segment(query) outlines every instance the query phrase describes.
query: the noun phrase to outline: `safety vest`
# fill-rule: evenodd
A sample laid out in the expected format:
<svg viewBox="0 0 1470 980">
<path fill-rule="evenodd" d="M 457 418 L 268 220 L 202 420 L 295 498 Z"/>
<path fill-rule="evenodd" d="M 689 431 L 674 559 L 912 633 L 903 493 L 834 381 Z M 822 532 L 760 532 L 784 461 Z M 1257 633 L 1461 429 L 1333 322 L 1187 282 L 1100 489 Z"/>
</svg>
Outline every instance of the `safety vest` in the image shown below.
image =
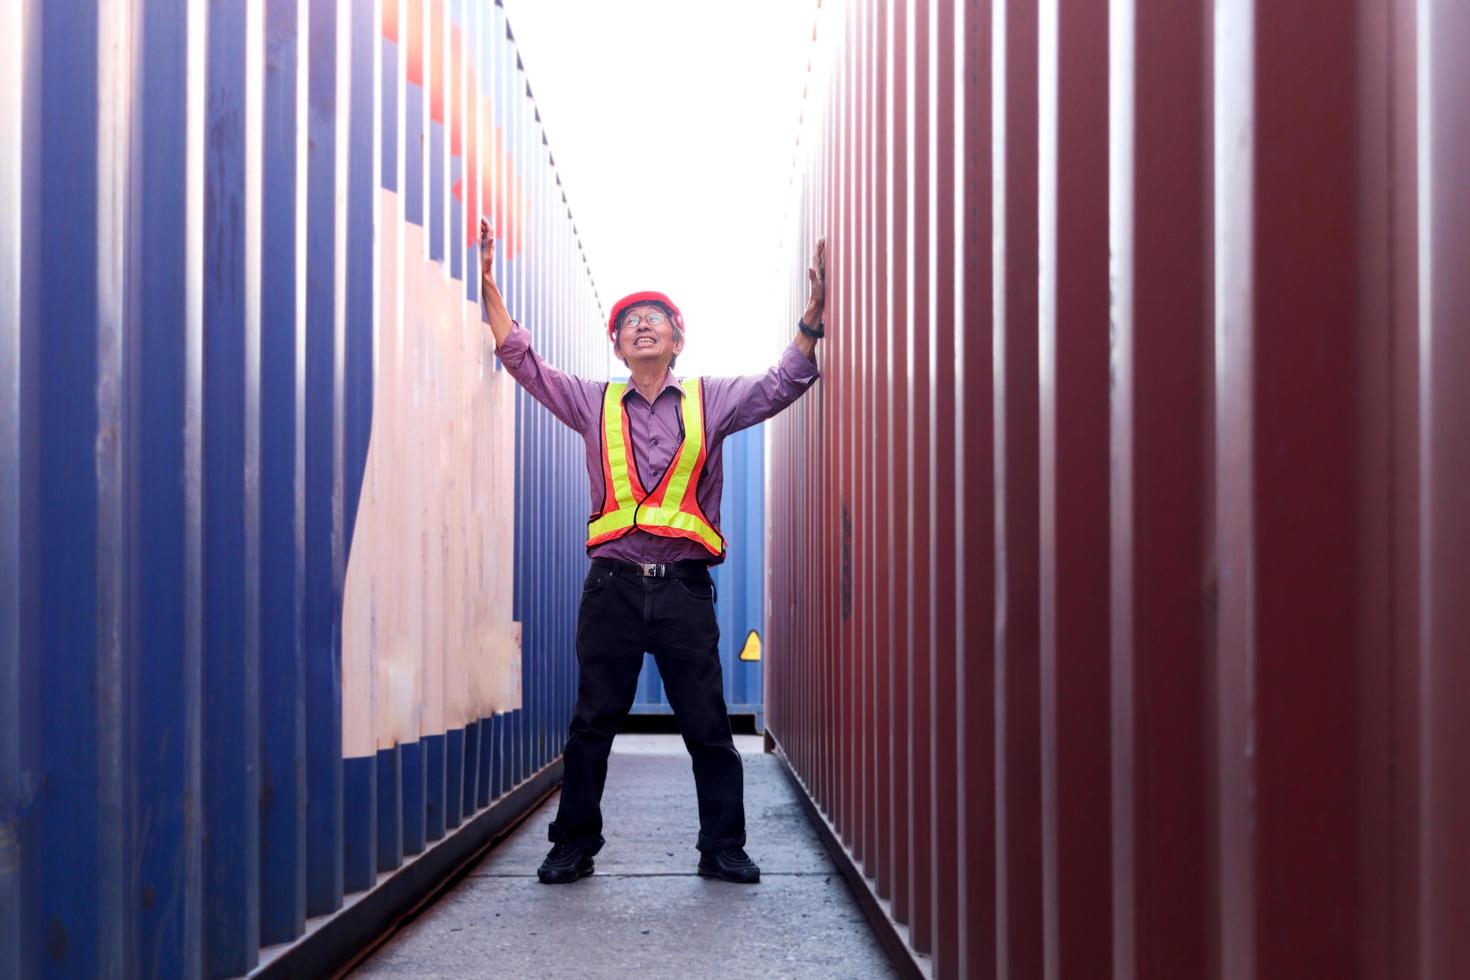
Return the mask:
<svg viewBox="0 0 1470 980">
<path fill-rule="evenodd" d="M 605 389 L 602 413 L 602 456 L 605 496 L 601 510 L 589 520 L 587 548 L 628 535 L 637 529 L 665 537 L 678 537 L 697 542 L 716 557 L 724 555 L 725 540 L 700 509 L 696 497 L 706 458 L 705 432 L 703 423 L 702 380 L 683 380 L 682 412 L 684 436 L 667 471 L 651 493 L 643 489 L 634 463 L 628 417 L 622 400 L 628 383 L 609 383 Z"/>
</svg>

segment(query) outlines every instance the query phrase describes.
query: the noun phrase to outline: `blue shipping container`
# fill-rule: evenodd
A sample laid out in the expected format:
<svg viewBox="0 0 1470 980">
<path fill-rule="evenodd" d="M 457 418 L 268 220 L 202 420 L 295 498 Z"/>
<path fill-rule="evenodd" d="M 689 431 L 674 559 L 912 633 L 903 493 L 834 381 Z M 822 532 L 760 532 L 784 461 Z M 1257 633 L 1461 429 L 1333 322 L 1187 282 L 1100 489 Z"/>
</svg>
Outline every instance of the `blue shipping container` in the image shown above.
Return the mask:
<svg viewBox="0 0 1470 980">
<path fill-rule="evenodd" d="M 308 918 L 358 915 L 401 876 L 466 854 L 455 830 L 533 799 L 553 779 L 575 692 L 572 629 L 581 575 L 586 498 L 581 446 L 500 372 L 478 309 L 475 217 L 488 212 L 499 229 L 499 281 L 545 354 L 565 369 L 593 375 L 605 364 L 601 308 L 501 7 L 464 0 L 277 0 L 242 4 L 46 2 L 0 5 L 0 976 L 242 975 L 260 965 L 327 972 L 341 961 L 300 959 Z"/>
</svg>

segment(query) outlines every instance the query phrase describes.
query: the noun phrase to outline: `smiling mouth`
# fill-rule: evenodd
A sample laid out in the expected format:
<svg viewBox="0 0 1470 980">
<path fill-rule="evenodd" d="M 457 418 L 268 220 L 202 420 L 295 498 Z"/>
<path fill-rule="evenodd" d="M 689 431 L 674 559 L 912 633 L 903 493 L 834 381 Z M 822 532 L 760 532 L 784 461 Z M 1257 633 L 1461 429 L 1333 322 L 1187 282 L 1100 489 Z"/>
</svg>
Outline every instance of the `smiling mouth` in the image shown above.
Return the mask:
<svg viewBox="0 0 1470 980">
<path fill-rule="evenodd" d="M 652 348 L 656 342 L 654 338 L 648 337 L 640 337 L 635 340 L 634 344 L 635 348 L 644 347 Z"/>
</svg>

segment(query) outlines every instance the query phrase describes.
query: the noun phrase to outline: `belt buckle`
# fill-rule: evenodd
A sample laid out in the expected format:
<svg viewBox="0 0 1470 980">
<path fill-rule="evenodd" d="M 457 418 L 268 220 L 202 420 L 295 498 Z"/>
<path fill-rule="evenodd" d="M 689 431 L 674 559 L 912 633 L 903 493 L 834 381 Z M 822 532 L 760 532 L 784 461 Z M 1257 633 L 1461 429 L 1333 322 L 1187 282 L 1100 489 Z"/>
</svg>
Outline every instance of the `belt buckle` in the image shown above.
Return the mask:
<svg viewBox="0 0 1470 980">
<path fill-rule="evenodd" d="M 639 563 L 640 574 L 644 577 L 663 577 L 665 574 L 665 565 L 654 563 Z"/>
</svg>

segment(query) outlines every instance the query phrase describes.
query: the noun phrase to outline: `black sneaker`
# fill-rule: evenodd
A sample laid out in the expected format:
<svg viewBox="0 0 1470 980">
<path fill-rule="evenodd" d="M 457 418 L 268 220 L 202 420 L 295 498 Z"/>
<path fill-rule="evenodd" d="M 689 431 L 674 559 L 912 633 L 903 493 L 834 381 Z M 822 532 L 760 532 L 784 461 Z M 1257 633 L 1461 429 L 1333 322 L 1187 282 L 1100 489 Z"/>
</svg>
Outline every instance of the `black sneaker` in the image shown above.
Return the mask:
<svg viewBox="0 0 1470 980">
<path fill-rule="evenodd" d="M 741 847 L 702 852 L 698 868 L 699 876 L 712 877 L 725 881 L 749 884 L 758 883 L 760 879 L 760 870 Z"/>
<path fill-rule="evenodd" d="M 538 870 L 538 877 L 541 883 L 552 884 L 573 882 L 584 876 L 591 875 L 594 870 L 594 860 L 581 845 L 572 843 L 557 843 L 552 848 Z"/>
</svg>

